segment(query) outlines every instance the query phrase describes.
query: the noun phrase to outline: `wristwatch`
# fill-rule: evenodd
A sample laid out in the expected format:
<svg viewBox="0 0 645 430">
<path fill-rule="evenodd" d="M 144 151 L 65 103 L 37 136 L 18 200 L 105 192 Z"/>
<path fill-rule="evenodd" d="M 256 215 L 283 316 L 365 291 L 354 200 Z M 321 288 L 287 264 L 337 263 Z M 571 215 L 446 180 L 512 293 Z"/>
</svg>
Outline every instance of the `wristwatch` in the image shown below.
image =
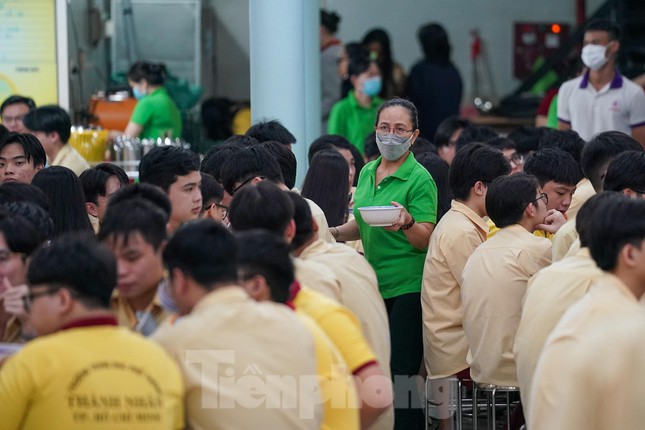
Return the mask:
<svg viewBox="0 0 645 430">
<path fill-rule="evenodd" d="M 416 222 L 414 217 L 412 215 L 411 218 L 410 222 L 400 227 L 401 230 L 407 230 L 411 228 Z"/>
</svg>

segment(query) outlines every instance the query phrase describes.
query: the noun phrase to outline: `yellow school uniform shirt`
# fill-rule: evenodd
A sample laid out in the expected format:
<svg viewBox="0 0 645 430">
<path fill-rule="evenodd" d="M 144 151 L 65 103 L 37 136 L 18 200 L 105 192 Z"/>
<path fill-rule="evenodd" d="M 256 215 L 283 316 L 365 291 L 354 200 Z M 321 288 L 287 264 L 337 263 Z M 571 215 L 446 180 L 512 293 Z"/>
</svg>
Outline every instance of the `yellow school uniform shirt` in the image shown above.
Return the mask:
<svg viewBox="0 0 645 430">
<path fill-rule="evenodd" d="M 89 163 L 69 144 L 65 144 L 56 155 L 53 161 L 51 161 L 50 166 L 60 166 L 68 168 L 73 171 L 78 177 L 85 170 L 89 169 L 90 167 Z"/>
<path fill-rule="evenodd" d="M 596 430 L 618 429 L 623 430 L 642 430 L 645 422 L 645 409 L 642 404 L 645 397 L 645 365 L 645 335 L 645 312 L 617 316 L 594 328 L 593 332 L 582 336 L 578 345 L 567 360 L 575 363 L 566 379 L 559 381 L 565 397 L 551 420 L 554 429 L 573 429 Z"/>
<path fill-rule="evenodd" d="M 552 239 L 552 261 L 555 262 L 562 260 L 568 253 L 571 247 L 578 237 L 578 234 L 576 228 L 576 218 L 570 218 L 555 234 Z"/>
<path fill-rule="evenodd" d="M 431 237 L 427 255 L 425 260 L 421 298 L 424 329 L 424 362 L 430 378 L 444 378 L 455 374 L 467 368 L 468 343 L 462 324 L 463 316 L 460 289 L 460 285 L 464 266 L 474 250 L 486 240 L 488 227 L 484 220 L 471 209 L 463 203 L 453 200 L 450 209 L 438 223 Z"/>
<path fill-rule="evenodd" d="M 487 238 L 489 239 L 493 237 L 500 230 L 490 218 L 486 220 L 489 230 Z M 545 238 L 552 240 L 555 234 L 542 230 L 535 230 L 533 233 L 534 236 Z"/>
<path fill-rule="evenodd" d="M 564 382 L 577 366 L 573 353 L 580 347 L 580 340 L 590 333 L 610 323 L 611 319 L 617 316 L 644 312 L 643 306 L 623 282 L 615 276 L 605 272 L 595 285 L 563 315 L 560 321 L 548 337 L 537 364 L 533 379 L 530 396 L 529 413 L 527 424 L 531 430 L 552 430 L 558 428 L 555 424 L 564 409 L 562 405 L 568 400 Z M 604 366 L 603 349 L 587 352 L 596 359 L 597 366 Z M 593 407 L 613 407 L 613 401 L 607 404 L 595 405 Z M 622 428 L 613 425 L 608 428 Z M 634 379 L 631 383 L 641 383 Z M 607 399 L 611 398 L 608 394 Z"/>
<path fill-rule="evenodd" d="M 595 190 L 588 178 L 583 178 L 577 185 L 574 193 L 571 200 L 571 203 L 566 213 L 569 219 L 574 218 L 577 214 L 581 206 L 590 198 L 596 194 Z"/>
<path fill-rule="evenodd" d="M 340 282 L 336 276 L 323 264 L 311 260 L 307 260 L 300 258 L 293 258 L 295 278 L 303 284 L 314 290 L 339 303 L 342 301 L 341 288 Z"/>
<path fill-rule="evenodd" d="M 463 270 L 461 293 L 464 317 L 463 324 L 470 350 L 468 362 L 472 379 L 478 382 L 506 386 L 518 386 L 513 351 L 514 338 L 520 321 L 522 302 L 529 279 L 542 268 L 550 264 L 551 256 L 551 242 L 546 239 L 534 236 L 518 223 L 501 229 L 494 237 L 490 238 L 476 249 L 468 260 Z"/>
<path fill-rule="evenodd" d="M 388 317 L 384 302 L 378 288 L 378 283 L 375 272 L 365 258 L 353 249 L 343 244 L 329 244 L 319 238 L 303 250 L 298 258 L 316 262 L 323 265 L 339 279 L 341 290 L 341 304 L 349 309 L 359 320 L 362 332 L 376 356 L 379 363 L 389 363 L 391 352 Z M 394 413 L 392 405 L 370 429 L 391 429 L 394 424 Z M 390 379 L 390 371 L 389 366 L 382 366 L 383 374 Z"/>
<path fill-rule="evenodd" d="M 74 430 L 88 430 L 114 428 L 125 430 L 146 429 L 155 430 L 184 428 L 183 400 L 183 387 L 179 369 L 162 348 L 123 327 L 116 327 L 116 320 L 112 325 L 80 326 L 62 330 L 56 333 L 38 338 L 26 344 L 24 348 L 6 361 L 0 370 L 0 427 L 4 430 Z"/>
<path fill-rule="evenodd" d="M 165 324 L 156 331 L 152 338 L 163 346 L 180 367 L 185 381 L 187 427 L 196 430 L 229 429 L 320 429 L 323 412 L 316 366 L 314 341 L 310 333 L 296 314 L 284 305 L 268 302 L 257 302 L 249 297 L 240 286 L 219 287 L 201 299 L 189 314 L 181 317 L 172 324 Z"/>
<path fill-rule="evenodd" d="M 132 307 L 124 298 L 120 296 L 117 289 L 115 289 L 112 297 L 111 306 L 111 310 L 116 314 L 119 324 L 132 330 L 136 329 L 139 323 L 135 310 Z M 145 311 L 145 312 L 150 314 L 158 327 L 171 316 L 171 313 L 167 311 L 162 307 L 156 294 L 152 302 Z"/>
<path fill-rule="evenodd" d="M 324 411 L 323 420 L 320 430 L 358 430 L 360 426 L 360 408 L 355 384 L 347 366 L 340 353 L 331 340 L 313 320 L 301 311 L 296 311 L 298 315 L 313 337 L 315 346 L 316 362 Z"/>
<path fill-rule="evenodd" d="M 517 372 L 521 395 L 526 417 L 528 412 L 531 384 L 538 359 L 548 336 L 559 321 L 566 310 L 588 292 L 592 285 L 602 276 L 602 272 L 590 256 L 588 248 L 582 248 L 576 256 L 569 257 L 539 271 L 528 283 L 522 311 L 522 315 L 515 339 L 513 350 L 517 367 Z"/>
</svg>

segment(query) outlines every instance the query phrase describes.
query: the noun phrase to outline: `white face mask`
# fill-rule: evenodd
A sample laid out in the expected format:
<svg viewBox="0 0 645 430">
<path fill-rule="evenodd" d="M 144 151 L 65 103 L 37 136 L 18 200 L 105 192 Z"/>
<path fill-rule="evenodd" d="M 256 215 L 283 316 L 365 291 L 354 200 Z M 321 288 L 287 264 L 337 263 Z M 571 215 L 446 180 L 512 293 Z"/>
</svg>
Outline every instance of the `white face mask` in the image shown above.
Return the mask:
<svg viewBox="0 0 645 430">
<path fill-rule="evenodd" d="M 396 161 L 410 148 L 413 135 L 409 139 L 405 140 L 405 138 L 400 137 L 395 134 L 390 133 L 383 135 L 379 135 L 377 132 L 376 139 L 377 146 L 383 158 L 389 161 Z"/>
<path fill-rule="evenodd" d="M 608 60 L 605 55 L 607 46 L 600 45 L 588 44 L 582 48 L 581 58 L 584 64 L 592 70 L 598 70 L 606 64 Z"/>
</svg>

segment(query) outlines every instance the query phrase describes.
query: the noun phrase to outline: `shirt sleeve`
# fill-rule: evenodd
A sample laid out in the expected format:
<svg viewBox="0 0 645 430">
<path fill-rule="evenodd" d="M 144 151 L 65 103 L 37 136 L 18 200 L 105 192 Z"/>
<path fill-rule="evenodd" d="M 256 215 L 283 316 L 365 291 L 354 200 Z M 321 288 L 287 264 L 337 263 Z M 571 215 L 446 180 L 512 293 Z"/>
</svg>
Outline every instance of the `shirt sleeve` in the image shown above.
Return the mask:
<svg viewBox="0 0 645 430">
<path fill-rule="evenodd" d="M 345 129 L 344 124 L 342 117 L 342 107 L 338 101 L 332 108 L 329 115 L 328 121 L 327 134 L 335 134 L 343 136 L 347 134 Z"/>
<path fill-rule="evenodd" d="M 631 128 L 635 128 L 645 126 L 645 91 L 639 90 L 641 91 L 636 91 L 634 95 L 631 100 L 629 111 L 629 122 Z"/>
<path fill-rule="evenodd" d="M 0 369 L 0 415 L 3 429 L 9 430 L 18 429 L 26 413 L 28 406 L 32 399 L 32 394 L 34 390 L 34 382 L 29 371 L 29 366 L 24 361 L 22 352 L 17 354 L 7 359 Z"/>
<path fill-rule="evenodd" d="M 131 116 L 130 121 L 139 125 L 143 126 L 149 122 L 151 118 L 152 114 L 152 110 L 150 108 L 149 104 L 144 98 L 137 103 Z"/>
<path fill-rule="evenodd" d="M 436 224 L 437 212 L 437 188 L 434 181 L 431 177 L 426 180 L 420 181 L 413 187 L 408 195 L 407 211 L 415 218 L 416 222 L 426 222 Z"/>
<path fill-rule="evenodd" d="M 559 121 L 565 122 L 571 124 L 571 115 L 569 109 L 570 86 L 565 83 L 561 87 L 558 93 L 557 110 L 557 117 Z"/>
</svg>

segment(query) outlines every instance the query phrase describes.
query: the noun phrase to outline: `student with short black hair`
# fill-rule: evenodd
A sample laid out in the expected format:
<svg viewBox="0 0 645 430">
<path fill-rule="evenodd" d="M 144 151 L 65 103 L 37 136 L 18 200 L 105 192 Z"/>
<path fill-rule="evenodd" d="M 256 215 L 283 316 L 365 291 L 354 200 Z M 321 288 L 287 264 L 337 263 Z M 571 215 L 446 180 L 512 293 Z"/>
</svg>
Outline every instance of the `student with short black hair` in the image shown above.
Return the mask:
<svg viewBox="0 0 645 430">
<path fill-rule="evenodd" d="M 542 137 L 551 132 L 552 130 L 544 127 L 524 126 L 520 126 L 508 134 L 507 137 L 515 142 L 519 154 L 523 155 L 525 159 L 531 154 L 539 149 L 539 143 Z"/>
<path fill-rule="evenodd" d="M 504 154 L 504 156 L 511 165 L 511 174 L 518 173 L 523 171 L 523 166 L 525 161 L 524 156 L 518 153 L 516 144 L 510 139 L 506 137 L 496 137 L 485 142 L 490 146 L 499 150 Z"/>
<path fill-rule="evenodd" d="M 92 397 L 110 399 L 112 405 L 128 405 L 129 420 L 108 413 L 97 420 L 101 426 L 131 430 L 138 429 L 154 420 L 154 428 L 162 430 L 178 429 L 184 427 L 183 385 L 180 371 L 168 355 L 157 345 L 117 326 L 116 319 L 109 309 L 112 291 L 117 281 L 116 261 L 109 250 L 98 244 L 92 234 L 63 236 L 42 247 L 34 254 L 28 273 L 29 292 L 26 299 L 30 322 L 38 336 L 4 363 L 0 371 L 0 413 L 3 429 L 73 428 L 79 426 L 79 409 L 85 400 Z M 93 417 L 87 416 L 82 427 L 97 425 Z"/>
<path fill-rule="evenodd" d="M 625 151 L 614 158 L 610 163 L 607 169 L 602 188 L 606 191 L 614 191 L 619 192 L 631 198 L 638 198 L 645 199 L 645 152 L 639 151 Z"/>
<path fill-rule="evenodd" d="M 463 325 L 470 352 L 470 374 L 474 382 L 504 386 L 518 386 L 516 365 L 513 357 L 513 341 L 520 319 L 523 299 L 529 279 L 537 272 L 551 263 L 551 242 L 547 239 L 533 235 L 534 230 L 540 228 L 547 216 L 548 195 L 540 190 L 538 180 L 524 172 L 513 175 L 501 176 L 492 181 L 486 195 L 486 213 L 500 229 L 497 234 L 477 247 L 465 264 L 462 275 L 461 294 L 463 314 Z"/>
<path fill-rule="evenodd" d="M 23 123 L 24 116 L 36 109 L 36 105 L 32 98 L 19 95 L 10 95 L 0 106 L 0 119 L 2 120 L 2 124 L 6 127 L 8 131 L 13 132 L 25 133 L 27 130 Z"/>
<path fill-rule="evenodd" d="M 296 144 L 296 138 L 288 129 L 277 120 L 269 120 L 267 121 L 260 121 L 252 125 L 250 129 L 246 133 L 246 135 L 254 138 L 260 143 L 267 141 L 276 141 L 286 146 L 291 150 L 291 145 Z"/>
<path fill-rule="evenodd" d="M 313 141 L 309 148 L 308 155 L 309 164 L 311 162 L 315 154 L 323 150 L 332 149 L 337 150 L 347 160 L 349 167 L 349 177 L 350 187 L 355 187 L 357 184 L 359 174 L 365 163 L 360 151 L 345 138 L 339 135 L 324 135 Z"/>
<path fill-rule="evenodd" d="M 484 142 L 500 136 L 492 127 L 483 125 L 473 125 L 471 124 L 464 128 L 459 135 L 455 143 L 455 153 L 458 152 L 467 145 L 474 142 Z"/>
<path fill-rule="evenodd" d="M 164 310 L 157 298 L 158 289 L 163 280 L 163 268 L 162 253 L 166 238 L 167 213 L 150 201 L 140 197 L 134 197 L 117 203 L 111 202 L 106 211 L 103 223 L 97 238 L 112 251 L 116 258 L 118 271 L 117 288 L 111 300 L 111 307 L 117 315 L 120 324 L 148 336 L 164 321 L 169 317 L 169 313 Z"/>
<path fill-rule="evenodd" d="M 79 177 L 82 186 L 85 199 L 85 207 L 96 233 L 102 221 L 108 204 L 109 199 L 116 191 L 129 184 L 129 179 L 124 170 L 120 167 L 110 163 L 102 163 L 94 167 L 84 171 Z"/>
<path fill-rule="evenodd" d="M 20 182 L 10 182 L 0 186 L 0 204 L 7 204 L 13 202 L 20 202 L 25 201 L 33 203 L 49 213 L 50 207 L 50 201 L 48 196 L 39 188 L 32 184 L 28 184 Z"/>
<path fill-rule="evenodd" d="M 165 264 L 169 273 L 171 295 L 180 309 L 181 319 L 178 323 L 165 325 L 153 336 L 176 360 L 183 372 L 186 390 L 187 425 L 191 428 L 286 428 L 319 429 L 322 421 L 322 410 L 317 379 L 313 380 L 312 390 L 299 392 L 298 406 L 272 408 L 269 402 L 244 410 L 240 406 L 254 390 L 244 384 L 222 382 L 219 372 L 194 372 L 194 365 L 198 362 L 214 364 L 218 357 L 226 359 L 227 372 L 235 381 L 247 374 L 249 367 L 263 369 L 255 377 L 274 392 L 291 394 L 294 388 L 290 381 L 301 381 L 305 375 L 317 375 L 315 345 L 312 335 L 294 312 L 285 305 L 254 301 L 238 283 L 237 253 L 233 236 L 222 224 L 208 220 L 198 220 L 181 227 L 170 240 L 163 253 Z M 218 404 L 238 405 L 238 407 L 204 407 L 204 398 L 219 399 Z M 232 354 L 229 360 L 222 356 L 228 352 Z M 192 355 L 192 359 L 186 360 L 186 354 Z"/>
<path fill-rule="evenodd" d="M 439 403 L 445 400 L 445 408 L 440 406 L 438 419 L 444 424 L 448 423 L 450 416 L 447 406 L 450 398 L 450 384 L 447 379 L 454 375 L 469 376 L 461 374 L 469 367 L 466 360 L 468 345 L 462 324 L 463 317 L 460 293 L 462 271 L 468 258 L 478 246 L 486 240 L 488 227 L 483 218 L 487 215 L 485 201 L 489 186 L 497 177 L 509 174 L 510 166 L 501 152 L 483 143 L 472 143 L 456 154 L 450 167 L 449 183 L 453 198 L 450 209 L 437 225 L 431 237 L 424 265 L 421 300 L 424 330 L 424 362 L 431 379 L 433 399 Z"/>
<path fill-rule="evenodd" d="M 200 188 L 201 180 L 199 169 L 199 156 L 190 150 L 179 146 L 163 146 L 154 148 L 143 157 L 139 166 L 139 182 L 148 183 L 159 187 L 166 193 L 172 204 L 172 210 L 169 222 L 169 233 L 173 232 L 184 222 L 197 219 L 202 209 L 202 197 Z"/>
<path fill-rule="evenodd" d="M 437 146 L 438 154 L 449 166 L 451 164 L 456 152 L 456 143 L 463 129 L 471 125 L 470 121 L 455 116 L 444 119 L 438 126 L 432 143 Z"/>
<path fill-rule="evenodd" d="M 166 216 L 166 223 L 172 212 L 172 205 L 166 193 L 165 193 L 158 187 L 150 184 L 142 183 L 133 183 L 135 184 L 130 184 L 120 189 L 110 197 L 109 203 L 115 205 L 127 200 L 135 198 L 140 198 L 149 201 L 162 210 Z"/>
<path fill-rule="evenodd" d="M 23 122 L 28 132 L 36 136 L 42 145 L 49 161 L 49 166 L 62 166 L 71 169 L 77 176 L 90 167 L 87 161 L 68 143 L 71 133 L 71 120 L 69 115 L 62 107 L 55 105 L 46 105 L 38 108 L 30 112 L 23 118 Z"/>
<path fill-rule="evenodd" d="M 598 350 L 590 350 L 584 344 L 584 340 L 607 327 L 612 327 L 619 318 L 630 317 L 643 318 L 642 298 L 645 291 L 645 200 L 621 197 L 614 199 L 605 199 L 592 215 L 593 229 L 589 229 L 589 248 L 591 256 L 603 274 L 587 294 L 569 308 L 549 336 L 540 356 L 533 379 L 528 427 L 534 430 L 569 428 L 605 428 L 636 429 L 641 427 L 642 421 L 633 417 L 642 416 L 642 411 L 635 414 L 624 406 L 630 404 L 633 391 L 626 388 L 635 382 L 631 369 L 611 365 L 612 380 L 617 377 L 625 390 L 616 390 L 613 395 L 621 406 L 621 413 L 608 413 L 599 410 L 599 394 L 586 390 L 585 377 L 595 378 L 595 372 L 602 372 L 602 378 L 608 381 L 603 354 L 603 366 L 599 366 L 596 355 L 596 367 L 590 372 L 587 364 L 582 379 L 578 370 L 581 355 L 594 355 Z M 603 418 L 598 422 L 582 415 Z M 559 413 L 554 414 L 552 410 L 563 406 Z M 614 343 L 604 345 L 611 351 Z M 634 333 L 638 339 L 643 333 Z M 614 417 L 610 422 L 606 417 Z"/>
<path fill-rule="evenodd" d="M 222 185 L 221 171 L 226 161 L 234 157 L 237 152 L 250 145 L 244 145 L 237 143 L 229 143 L 228 141 L 222 144 L 214 146 L 208 150 L 201 162 L 200 171 L 204 173 L 209 174 Z M 224 196 L 221 202 L 224 206 L 229 206 L 232 196 L 224 189 Z M 248 139 L 253 139 L 256 145 L 258 142 L 253 138 L 248 137 Z"/>
<path fill-rule="evenodd" d="M 285 186 L 290 190 L 294 188 L 296 179 L 297 169 L 297 161 L 294 153 L 289 148 L 277 141 L 265 141 L 258 144 L 269 151 L 279 164 Z"/>
<path fill-rule="evenodd" d="M 46 165 L 46 154 L 39 140 L 33 135 L 26 133 L 10 133 L 0 140 L 0 182 L 4 183 L 11 182 L 18 182 L 31 183 L 34 175 Z"/>
<path fill-rule="evenodd" d="M 202 211 L 200 214 L 200 218 L 205 219 L 210 219 L 219 222 L 223 222 L 227 219 L 228 213 L 228 207 L 222 204 L 221 203 L 224 196 L 224 189 L 211 175 L 201 172 L 201 188 L 203 203 Z"/>
</svg>

